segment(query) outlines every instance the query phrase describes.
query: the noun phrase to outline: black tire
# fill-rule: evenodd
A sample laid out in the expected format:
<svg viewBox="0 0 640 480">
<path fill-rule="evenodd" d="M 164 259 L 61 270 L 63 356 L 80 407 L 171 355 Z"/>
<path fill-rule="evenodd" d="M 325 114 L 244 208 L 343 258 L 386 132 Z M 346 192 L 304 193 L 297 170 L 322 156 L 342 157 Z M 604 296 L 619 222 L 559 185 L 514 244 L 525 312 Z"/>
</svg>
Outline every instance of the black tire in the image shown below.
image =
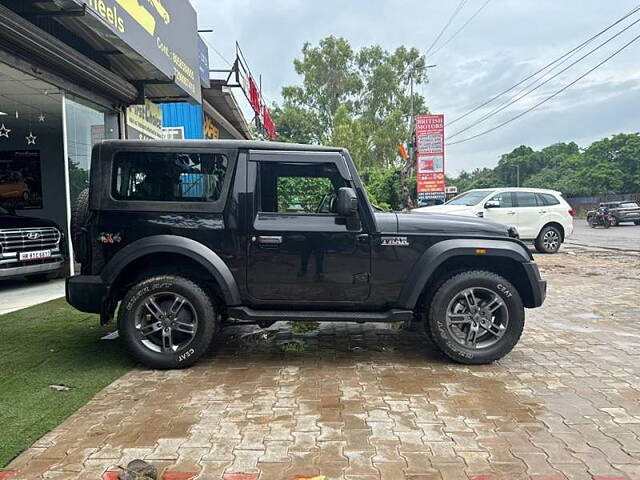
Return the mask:
<svg viewBox="0 0 640 480">
<path fill-rule="evenodd" d="M 634 220 L 634 224 L 638 226 L 639 224 L 640 226 L 640 220 L 636 220 L 635 222 Z"/>
<path fill-rule="evenodd" d="M 597 224 L 595 220 L 591 220 L 589 223 L 590 227 L 592 228 L 596 228 Z"/>
<path fill-rule="evenodd" d="M 58 275 L 54 273 L 45 273 L 43 274 L 38 274 L 26 276 L 27 281 L 31 283 L 43 283 L 49 281 L 53 279 Z"/>
<path fill-rule="evenodd" d="M 216 331 L 217 314 L 212 299 L 201 286 L 185 278 L 172 275 L 159 275 L 139 282 L 128 291 L 121 303 L 118 321 L 119 333 L 131 355 L 142 363 L 150 367 L 160 369 L 173 369 L 191 366 L 207 352 Z M 144 337 L 137 326 L 144 311 L 146 326 L 154 329 L 157 320 L 144 305 L 152 298 L 155 300 L 170 295 L 186 299 L 186 306 L 181 306 L 181 326 L 190 320 L 183 315 L 190 314 L 192 321 L 194 316 L 196 325 L 194 332 L 188 334 L 180 333 L 174 325 L 165 324 L 173 341 L 181 336 L 190 337 L 183 345 L 177 345 L 164 351 L 164 327 L 154 333 Z M 155 303 L 160 306 L 163 313 L 169 313 L 159 300 Z M 168 322 L 172 319 L 163 319 L 163 322 Z M 163 346 L 155 344 L 158 340 Z M 176 328 L 175 332 L 170 328 Z M 160 334 L 161 340 L 157 339 Z"/>
<path fill-rule="evenodd" d="M 619 225 L 619 221 L 616 216 L 612 216 L 610 222 L 610 226 L 615 227 Z"/>
<path fill-rule="evenodd" d="M 469 271 L 455 275 L 448 280 L 439 288 L 434 296 L 430 307 L 428 328 L 430 332 L 430 336 L 444 354 L 454 361 L 465 364 L 487 364 L 499 359 L 509 353 L 518 342 L 523 331 L 525 318 L 523 304 L 518 292 L 512 284 L 504 278 L 496 274 L 485 271 Z M 478 345 L 476 349 L 460 344 L 460 339 L 455 336 L 447 322 L 447 311 L 456 298 L 464 292 L 472 288 L 482 293 L 489 292 L 501 301 L 498 310 L 504 322 L 505 311 L 508 319 L 501 337 L 485 347 Z M 482 335 L 491 335 L 485 331 Z M 486 340 L 494 340 L 491 336 Z"/>
<path fill-rule="evenodd" d="M 71 238 L 74 248 L 76 247 L 76 237 L 77 235 L 85 225 L 89 214 L 89 190 L 88 188 L 81 191 L 73 207 L 71 218 Z"/>
<path fill-rule="evenodd" d="M 538 252 L 542 253 L 553 254 L 558 252 L 562 242 L 562 235 L 558 228 L 552 225 L 548 225 L 543 227 L 535 241 L 535 247 Z"/>
<path fill-rule="evenodd" d="M 612 225 L 611 221 L 606 221 L 606 219 L 603 223 L 603 227 L 606 229 L 609 229 Z"/>
</svg>

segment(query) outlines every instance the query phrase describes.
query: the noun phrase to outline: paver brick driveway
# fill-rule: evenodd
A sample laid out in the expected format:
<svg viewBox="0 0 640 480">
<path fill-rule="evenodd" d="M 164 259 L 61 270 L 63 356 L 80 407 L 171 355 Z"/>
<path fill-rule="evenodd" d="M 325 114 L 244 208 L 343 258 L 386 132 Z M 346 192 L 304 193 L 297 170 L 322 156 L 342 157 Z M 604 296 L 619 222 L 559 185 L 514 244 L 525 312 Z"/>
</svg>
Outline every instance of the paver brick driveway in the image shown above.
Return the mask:
<svg viewBox="0 0 640 480">
<path fill-rule="evenodd" d="M 18 471 L 14 479 L 30 478 L 99 479 L 106 470 L 135 458 L 145 458 L 167 472 L 185 472 L 200 479 L 222 480 L 224 474 L 243 473 L 264 479 L 292 479 L 299 475 L 325 475 L 327 479 L 453 479 L 489 475 L 481 478 L 586 478 L 601 477 L 640 479 L 640 257 L 579 252 L 575 255 L 536 256 L 551 286 L 545 307 L 529 311 L 524 336 L 513 352 L 499 363 L 487 366 L 460 366 L 445 360 L 424 338 L 374 325 L 324 325 L 318 333 L 304 337 L 308 348 L 302 353 L 282 353 L 276 345 L 277 338 L 257 343 L 260 336 L 242 336 L 250 327 L 228 329 L 207 360 L 186 371 L 165 372 L 136 369 L 115 382 L 60 426 L 11 463 L 9 469 Z M 282 324 L 279 335 L 287 334 L 287 326 Z"/>
</svg>

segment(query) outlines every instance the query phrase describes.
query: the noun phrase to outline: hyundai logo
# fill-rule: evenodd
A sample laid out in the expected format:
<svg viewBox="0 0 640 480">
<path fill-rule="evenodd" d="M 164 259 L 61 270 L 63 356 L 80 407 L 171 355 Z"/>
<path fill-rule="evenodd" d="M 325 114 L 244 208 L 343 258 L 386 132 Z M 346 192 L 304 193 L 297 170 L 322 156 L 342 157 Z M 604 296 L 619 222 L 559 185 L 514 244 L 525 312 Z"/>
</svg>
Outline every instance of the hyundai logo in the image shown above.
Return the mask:
<svg viewBox="0 0 640 480">
<path fill-rule="evenodd" d="M 29 232 L 26 234 L 26 238 L 29 240 L 36 240 L 40 238 L 40 233 L 38 232 Z"/>
</svg>

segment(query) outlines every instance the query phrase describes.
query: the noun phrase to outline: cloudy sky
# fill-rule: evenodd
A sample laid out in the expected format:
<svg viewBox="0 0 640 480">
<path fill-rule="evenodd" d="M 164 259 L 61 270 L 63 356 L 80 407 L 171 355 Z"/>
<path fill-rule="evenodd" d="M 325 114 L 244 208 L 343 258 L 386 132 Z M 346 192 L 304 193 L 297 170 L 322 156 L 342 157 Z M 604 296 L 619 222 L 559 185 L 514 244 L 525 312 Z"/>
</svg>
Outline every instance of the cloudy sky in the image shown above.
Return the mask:
<svg viewBox="0 0 640 480">
<path fill-rule="evenodd" d="M 210 52 L 212 68 L 226 68 L 224 58 L 233 61 L 235 40 L 239 42 L 254 74 L 261 74 L 265 98 L 279 102 L 281 87 L 300 82 L 292 63 L 306 40 L 314 44 L 327 35 L 343 36 L 356 48 L 378 43 L 390 51 L 403 44 L 426 52 L 460 1 L 414 0 L 326 0 L 319 2 L 304 0 L 191 0 L 199 15 L 200 28 L 213 28 L 216 32 L 207 35 L 208 41 L 221 53 Z M 429 83 L 421 88 L 433 113 L 445 113 L 445 119 L 451 121 L 567 52 L 632 10 L 637 2 L 630 0 L 490 0 L 484 10 L 446 46 L 434 54 L 427 55 L 428 64 L 438 64 L 430 73 Z M 575 141 L 581 146 L 614 133 L 639 131 L 640 91 L 640 40 L 562 94 L 522 118 L 495 132 L 467 142 L 449 146 L 447 150 L 447 172 L 453 175 L 463 169 L 495 165 L 501 155 L 524 143 L 539 148 L 556 142 Z M 640 22 L 624 33 L 527 97 L 454 139 L 463 139 L 499 124 L 537 103 L 572 81 L 639 34 Z M 440 42 L 446 41 L 487 0 L 468 0 Z M 622 28 L 640 18 L 640 12 L 596 40 L 549 75 L 556 73 Z M 448 127 L 448 135 L 477 122 L 480 117 L 509 98 L 503 96 L 500 101 Z"/>
</svg>

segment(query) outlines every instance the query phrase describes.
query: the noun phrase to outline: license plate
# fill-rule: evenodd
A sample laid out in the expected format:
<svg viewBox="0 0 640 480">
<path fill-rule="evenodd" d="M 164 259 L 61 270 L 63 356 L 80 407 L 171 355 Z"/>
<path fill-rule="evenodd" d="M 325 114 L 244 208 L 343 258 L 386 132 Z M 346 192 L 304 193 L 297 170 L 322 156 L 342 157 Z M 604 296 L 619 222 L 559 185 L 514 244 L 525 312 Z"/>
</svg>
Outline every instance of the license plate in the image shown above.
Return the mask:
<svg viewBox="0 0 640 480">
<path fill-rule="evenodd" d="M 46 259 L 51 257 L 51 250 L 41 250 L 43 251 L 20 252 L 19 257 L 20 261 L 26 261 Z"/>
</svg>

